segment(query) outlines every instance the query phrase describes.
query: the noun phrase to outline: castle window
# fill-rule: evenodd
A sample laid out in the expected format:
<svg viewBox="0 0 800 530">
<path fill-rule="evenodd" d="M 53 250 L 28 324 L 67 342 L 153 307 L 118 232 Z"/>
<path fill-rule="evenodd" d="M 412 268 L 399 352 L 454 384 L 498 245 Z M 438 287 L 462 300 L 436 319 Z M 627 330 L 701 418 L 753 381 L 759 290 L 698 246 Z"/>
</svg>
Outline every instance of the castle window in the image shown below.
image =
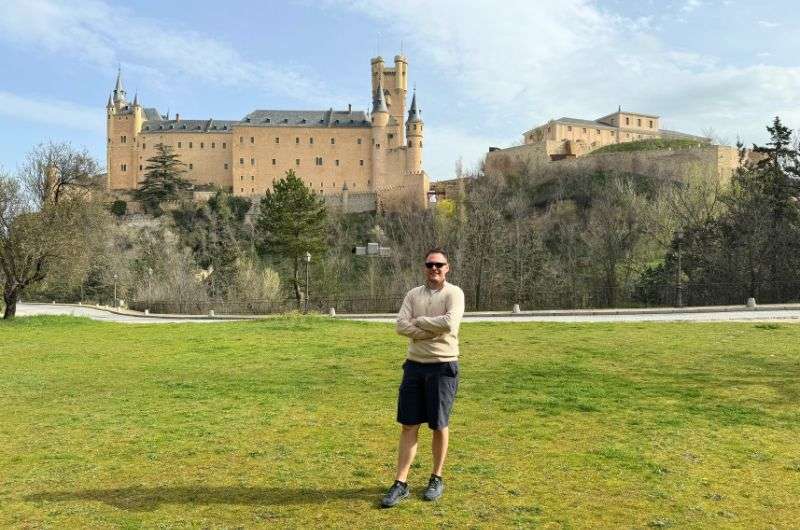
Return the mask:
<svg viewBox="0 0 800 530">
<path fill-rule="evenodd" d="M 359 160 L 359 165 L 362 166 L 364 165 L 364 160 Z"/>
<path fill-rule="evenodd" d="M 244 177 L 242 174 L 240 177 L 240 181 L 243 181 Z"/>
<path fill-rule="evenodd" d="M 602 132 L 598 129 L 596 129 L 596 133 L 599 134 Z"/>
<path fill-rule="evenodd" d="M 627 117 L 625 119 L 625 124 L 628 125 L 630 124 L 630 119 L 631 118 Z"/>
<path fill-rule="evenodd" d="M 279 144 L 279 137 L 275 137 L 275 139 L 274 140 L 276 144 Z"/>
<path fill-rule="evenodd" d="M 309 140 L 309 144 L 313 144 L 314 142 L 314 141 L 313 137 L 310 137 Z"/>
<path fill-rule="evenodd" d="M 408 145 L 408 147 L 412 147 L 412 142 L 413 141 L 409 140 Z"/>
<path fill-rule="evenodd" d="M 380 144 L 376 144 L 376 149 L 379 149 L 380 148 Z"/>
<path fill-rule="evenodd" d="M 183 147 L 182 146 L 182 142 L 178 141 L 180 142 L 177 142 L 178 149 L 179 148 Z"/>
<path fill-rule="evenodd" d="M 335 144 L 335 138 L 331 138 L 330 141 L 330 142 L 332 145 Z"/>
<path fill-rule="evenodd" d="M 240 136 L 240 144 L 243 143 L 243 138 L 244 137 Z"/>
<path fill-rule="evenodd" d="M 142 148 L 143 150 L 146 149 L 146 144 L 144 143 L 142 143 Z"/>
<path fill-rule="evenodd" d="M 423 146 L 423 145 L 422 141 L 420 141 L 419 146 L 421 149 Z"/>
<path fill-rule="evenodd" d="M 337 158 L 335 161 L 335 165 L 338 166 L 340 165 L 340 162 Z"/>
<path fill-rule="evenodd" d="M 649 120 L 649 128 L 653 128 L 653 120 Z"/>
<path fill-rule="evenodd" d="M 271 119 L 270 118 L 266 118 L 265 121 L 267 123 L 271 123 Z"/>
<path fill-rule="evenodd" d="M 568 126 L 567 129 L 568 131 L 572 131 L 572 126 Z"/>
<path fill-rule="evenodd" d="M 143 169 L 143 167 L 140 163 L 139 167 L 139 171 L 142 171 Z"/>
<path fill-rule="evenodd" d="M 204 142 L 201 142 L 200 145 L 200 149 L 203 149 L 204 147 Z"/>
<path fill-rule="evenodd" d="M 126 172 L 127 170 L 127 165 L 125 164 L 121 164 L 121 171 Z"/>
<path fill-rule="evenodd" d="M 362 144 L 362 138 L 357 138 L 357 144 L 360 145 Z"/>
<path fill-rule="evenodd" d="M 240 158 L 240 165 L 243 165 L 244 163 L 244 158 Z"/>
<path fill-rule="evenodd" d="M 641 127 L 642 123 L 641 119 L 637 119 L 637 126 Z"/>
<path fill-rule="evenodd" d="M 587 129 L 585 128 L 583 128 L 582 131 L 583 133 L 587 133 Z"/>
<path fill-rule="evenodd" d="M 244 188 L 240 188 L 240 191 L 243 193 L 244 192 Z"/>
<path fill-rule="evenodd" d="M 254 193 L 254 188 L 251 188 L 251 193 Z"/>
<path fill-rule="evenodd" d="M 255 158 L 251 158 L 250 160 L 251 164 L 251 166 L 255 166 Z"/>
<path fill-rule="evenodd" d="M 224 163 L 224 168 L 225 170 L 229 169 L 229 167 L 228 163 Z"/>
<path fill-rule="evenodd" d="M 300 138 L 298 137 L 296 137 L 296 144 L 299 144 L 300 142 Z"/>
<path fill-rule="evenodd" d="M 389 133 L 391 134 L 388 134 L 388 139 L 390 140 L 394 138 L 394 134 L 393 133 Z"/>
<path fill-rule="evenodd" d="M 126 143 L 127 137 L 123 135 L 122 137 L 121 135 L 121 143 Z"/>
<path fill-rule="evenodd" d="M 215 148 L 215 142 L 213 142 L 212 141 L 211 146 L 212 149 Z"/>
<path fill-rule="evenodd" d="M 316 157 L 315 159 L 315 163 L 318 167 L 319 166 L 323 165 L 323 161 L 322 157 Z"/>
<path fill-rule="evenodd" d="M 111 144 L 111 138 L 108 138 L 108 144 Z"/>
<path fill-rule="evenodd" d="M 191 162 L 189 165 L 189 170 L 192 170 L 193 169 L 193 165 Z"/>
<path fill-rule="evenodd" d="M 254 137 L 250 137 L 250 143 L 253 144 L 254 144 Z"/>
<path fill-rule="evenodd" d="M 251 181 L 254 181 L 254 175 L 251 175 Z"/>
<path fill-rule="evenodd" d="M 272 165 L 276 165 L 276 159 L 273 158 L 272 161 Z"/>
<path fill-rule="evenodd" d="M 226 149 L 226 144 L 224 141 L 222 144 L 222 149 Z"/>
<path fill-rule="evenodd" d="M 189 148 L 191 149 L 193 146 L 193 142 L 190 141 L 188 145 Z"/>
<path fill-rule="evenodd" d="M 298 167 L 300 164 L 300 159 L 296 159 L 295 162 Z"/>
</svg>

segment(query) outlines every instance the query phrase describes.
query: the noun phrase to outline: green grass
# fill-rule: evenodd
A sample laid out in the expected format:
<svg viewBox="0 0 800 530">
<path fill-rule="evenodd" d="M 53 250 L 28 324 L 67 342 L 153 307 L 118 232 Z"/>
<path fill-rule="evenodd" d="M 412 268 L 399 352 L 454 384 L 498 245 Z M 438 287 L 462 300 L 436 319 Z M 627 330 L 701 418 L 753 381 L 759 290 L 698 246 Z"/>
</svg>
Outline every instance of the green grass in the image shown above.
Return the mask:
<svg viewBox="0 0 800 530">
<path fill-rule="evenodd" d="M 643 151 L 665 149 L 682 149 L 702 147 L 709 147 L 709 143 L 695 140 L 685 139 L 650 139 L 648 140 L 641 140 L 607 145 L 588 153 L 591 155 L 607 153 L 624 152 Z"/>
<path fill-rule="evenodd" d="M 392 479 L 398 430 L 393 418 L 405 343 L 389 325 L 297 318 L 205 325 L 118 325 L 64 317 L 39 317 L 0 324 L 0 526 L 68 528 L 282 527 L 623 528 L 795 527 L 800 514 L 800 327 L 789 325 L 721 324 L 466 324 L 462 330 L 462 378 L 451 426 L 452 445 L 445 474 L 448 488 L 442 502 L 427 504 L 417 498 L 430 472 L 430 436 L 426 429 L 410 479 L 415 498 L 392 510 L 378 510 L 375 503 Z"/>
</svg>

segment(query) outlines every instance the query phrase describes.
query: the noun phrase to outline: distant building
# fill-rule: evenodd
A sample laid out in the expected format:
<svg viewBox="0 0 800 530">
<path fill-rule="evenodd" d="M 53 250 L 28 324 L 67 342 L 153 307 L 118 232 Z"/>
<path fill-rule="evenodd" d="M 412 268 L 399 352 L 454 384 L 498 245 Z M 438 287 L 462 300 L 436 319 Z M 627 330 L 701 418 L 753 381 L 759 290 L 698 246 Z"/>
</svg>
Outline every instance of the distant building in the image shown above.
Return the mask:
<svg viewBox="0 0 800 530">
<path fill-rule="evenodd" d="M 713 145 L 709 138 L 664 129 L 660 128 L 660 116 L 620 110 L 594 120 L 586 120 L 564 117 L 552 120 L 523 133 L 523 144 L 506 148 L 490 147 L 486 159 L 485 168 L 488 173 L 505 172 L 520 164 L 539 166 L 551 164 L 563 170 L 598 171 L 614 171 L 645 174 L 672 179 L 683 179 L 694 174 L 728 181 L 740 163 L 738 150 L 733 146 Z M 594 153 L 599 149 L 608 145 L 656 139 L 670 140 L 675 139 L 692 141 L 678 146 L 667 145 L 662 149 L 634 149 L 617 152 Z"/>
<path fill-rule="evenodd" d="M 155 154 L 155 145 L 161 143 L 172 146 L 186 167 L 185 177 L 199 187 L 214 185 L 240 196 L 258 199 L 291 169 L 310 187 L 334 204 L 353 210 L 367 210 L 379 207 L 394 209 L 403 205 L 426 207 L 429 179 L 423 168 L 424 123 L 414 94 L 406 117 L 407 77 L 408 64 L 405 57 L 397 55 L 393 67 L 386 67 L 381 56 L 371 60 L 372 114 L 351 109 L 298 111 L 284 110 L 255 110 L 240 120 L 185 120 L 178 113 L 172 119 L 140 104 L 137 96 L 129 103 L 119 74 L 107 104 L 107 186 L 111 191 L 128 192 L 138 187 L 144 178 L 147 160 Z"/>
<path fill-rule="evenodd" d="M 552 160 L 580 156 L 607 145 L 642 140 L 662 138 L 695 140 L 704 143 L 711 143 L 709 138 L 661 129 L 659 116 L 625 111 L 618 111 L 594 120 L 587 120 L 564 117 L 546 123 L 524 133 L 524 145 L 546 142 L 546 151 Z"/>
</svg>

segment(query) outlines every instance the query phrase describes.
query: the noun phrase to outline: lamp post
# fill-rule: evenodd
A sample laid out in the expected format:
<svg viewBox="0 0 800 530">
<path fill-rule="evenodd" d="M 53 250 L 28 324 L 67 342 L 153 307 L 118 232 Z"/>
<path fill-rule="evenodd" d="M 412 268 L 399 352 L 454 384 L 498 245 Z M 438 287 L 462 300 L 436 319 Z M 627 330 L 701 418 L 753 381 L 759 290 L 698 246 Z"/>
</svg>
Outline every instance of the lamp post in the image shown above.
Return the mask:
<svg viewBox="0 0 800 530">
<path fill-rule="evenodd" d="M 683 231 L 679 230 L 676 234 L 677 246 L 677 271 L 676 286 L 677 290 L 676 295 L 676 304 L 679 308 L 683 306 L 682 293 L 682 259 L 681 246 L 684 235 Z"/>
<path fill-rule="evenodd" d="M 305 256 L 306 268 L 306 285 L 305 302 L 304 313 L 308 313 L 309 289 L 310 275 L 309 271 L 310 267 L 311 256 L 310 252 L 306 252 Z"/>
<path fill-rule="evenodd" d="M 115 273 L 113 277 L 114 281 L 114 307 L 117 308 L 117 285 L 118 275 Z"/>
<path fill-rule="evenodd" d="M 148 306 L 151 304 L 152 300 L 152 281 L 153 269 L 149 266 L 147 270 L 148 276 Z"/>
</svg>

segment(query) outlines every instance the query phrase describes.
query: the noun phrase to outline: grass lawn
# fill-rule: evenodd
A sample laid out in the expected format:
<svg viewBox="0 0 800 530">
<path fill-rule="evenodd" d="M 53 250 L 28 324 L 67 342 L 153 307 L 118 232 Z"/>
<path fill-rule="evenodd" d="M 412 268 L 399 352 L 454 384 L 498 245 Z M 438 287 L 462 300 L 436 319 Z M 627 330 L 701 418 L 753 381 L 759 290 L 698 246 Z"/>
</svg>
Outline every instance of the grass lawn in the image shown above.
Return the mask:
<svg viewBox="0 0 800 530">
<path fill-rule="evenodd" d="M 800 510 L 800 326 L 761 324 L 464 324 L 462 331 L 461 383 L 451 425 L 451 451 L 445 471 L 447 489 L 440 503 L 426 503 L 418 498 L 430 472 L 430 434 L 425 428 L 411 476 L 412 498 L 394 509 L 379 510 L 376 501 L 392 481 L 397 434 L 394 413 L 405 343 L 391 325 L 295 318 L 243 323 L 121 325 L 64 317 L 35 317 L 0 324 L 0 526 L 70 528 L 402 527 L 683 528 L 797 528 Z"/>
</svg>

